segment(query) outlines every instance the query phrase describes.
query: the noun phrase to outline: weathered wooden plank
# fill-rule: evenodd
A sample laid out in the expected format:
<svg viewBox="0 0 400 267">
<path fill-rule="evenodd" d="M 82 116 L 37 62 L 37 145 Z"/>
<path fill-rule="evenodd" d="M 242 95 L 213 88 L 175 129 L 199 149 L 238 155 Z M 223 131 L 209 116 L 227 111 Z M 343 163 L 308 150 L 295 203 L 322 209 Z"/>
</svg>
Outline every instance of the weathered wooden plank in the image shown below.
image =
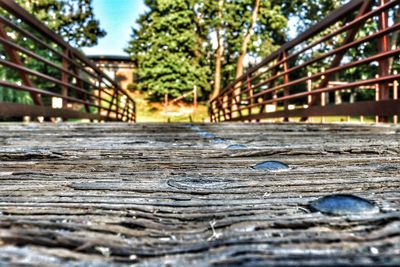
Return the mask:
<svg viewBox="0 0 400 267">
<path fill-rule="evenodd" d="M 32 262 L 60 266 L 121 266 L 135 264 L 146 266 L 172 265 L 176 266 L 243 265 L 277 266 L 304 265 L 326 266 L 349 265 L 400 265 L 400 128 L 392 126 L 384 126 L 296 124 L 134 124 L 113 123 L 101 124 L 27 124 L 5 123 L 0 125 L 0 265 Z M 308 204 L 319 197 L 335 193 L 353 194 L 373 201 L 381 211 L 376 214 L 359 214 L 334 216 L 312 211 Z M 252 169 L 253 165 L 266 160 L 279 160 L 289 165 L 289 170 L 274 172 Z M 237 150 L 226 149 L 230 144 L 244 144 L 248 148 Z M 212 132 L 217 138 L 203 138 L 199 132 Z"/>
</svg>

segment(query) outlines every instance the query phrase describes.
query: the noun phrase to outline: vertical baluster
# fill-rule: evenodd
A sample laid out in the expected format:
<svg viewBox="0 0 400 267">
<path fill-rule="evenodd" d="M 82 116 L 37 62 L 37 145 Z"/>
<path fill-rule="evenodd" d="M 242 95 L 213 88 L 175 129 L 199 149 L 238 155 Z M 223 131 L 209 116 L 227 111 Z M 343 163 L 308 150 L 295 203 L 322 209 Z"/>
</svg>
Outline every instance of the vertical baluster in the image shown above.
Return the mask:
<svg viewBox="0 0 400 267">
<path fill-rule="evenodd" d="M 379 53 L 383 53 L 390 50 L 389 41 L 389 36 L 390 35 L 386 34 L 378 39 L 378 47 Z M 379 82 L 379 100 L 385 100 L 389 99 L 389 84 L 386 80 L 386 82 Z M 379 59 L 379 76 L 382 77 L 389 75 L 389 58 Z M 378 29 L 383 30 L 388 27 L 388 12 L 384 11 L 379 14 Z M 378 118 L 379 122 L 388 122 L 388 116 L 379 116 Z M 379 0 L 380 6 L 384 5 L 388 0 Z"/>
<path fill-rule="evenodd" d="M 64 57 L 62 59 L 62 64 L 63 70 L 61 74 L 62 77 L 61 78 L 64 85 L 62 85 L 61 95 L 64 97 L 67 97 L 68 95 L 68 91 L 69 77 L 67 72 L 69 69 L 69 64 L 67 59 L 69 54 L 69 52 L 68 48 L 65 48 L 63 53 Z M 63 98 L 62 101 L 62 106 L 63 108 L 67 108 L 67 105 L 68 103 L 66 98 Z"/>
<path fill-rule="evenodd" d="M 98 76 L 98 82 L 97 86 L 98 94 L 98 104 L 99 106 L 98 111 L 98 115 L 101 116 L 102 106 L 102 95 L 101 80 L 101 76 Z"/>
<path fill-rule="evenodd" d="M 282 53 L 283 66 L 283 70 L 285 74 L 284 75 L 284 83 L 285 85 L 289 83 L 289 74 L 287 73 L 288 69 L 287 54 L 286 50 L 285 52 L 284 50 Z M 286 86 L 284 88 L 284 96 L 288 96 L 289 94 L 289 88 L 290 87 Z M 286 111 L 288 110 L 288 106 L 289 104 L 287 100 L 284 100 L 284 110 Z M 284 121 L 288 121 L 288 117 L 286 117 L 285 116 Z"/>
<path fill-rule="evenodd" d="M 249 116 L 252 115 L 252 108 L 251 106 L 253 102 L 253 91 L 251 83 L 251 79 L 252 75 L 251 73 L 247 75 L 247 87 L 248 103 L 247 103 L 249 107 L 248 108 L 248 114 Z M 251 119 L 249 119 L 249 122 L 251 122 Z"/>
<path fill-rule="evenodd" d="M 393 83 L 393 99 L 396 100 L 398 99 L 398 90 L 399 84 L 398 80 L 394 80 Z M 398 115 L 394 115 L 393 118 L 393 123 L 396 124 L 398 123 Z M 394 70 L 393 74 L 396 75 L 397 75 L 397 70 Z"/>
</svg>

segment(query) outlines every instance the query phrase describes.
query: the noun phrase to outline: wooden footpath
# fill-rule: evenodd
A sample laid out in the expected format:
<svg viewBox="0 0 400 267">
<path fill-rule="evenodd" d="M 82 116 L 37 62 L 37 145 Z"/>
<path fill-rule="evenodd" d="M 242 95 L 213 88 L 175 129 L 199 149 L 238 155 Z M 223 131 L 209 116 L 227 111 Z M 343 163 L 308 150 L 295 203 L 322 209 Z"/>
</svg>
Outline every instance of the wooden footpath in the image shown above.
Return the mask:
<svg viewBox="0 0 400 267">
<path fill-rule="evenodd" d="M 95 124 L 35 124 L 1 123 L 0 129 L 0 266 L 255 266 L 400 266 L 400 128 L 392 126 L 380 126 L 296 124 L 129 124 L 117 123 Z M 313 201 L 332 194 L 351 194 L 368 200 L 380 209 L 376 212 L 333 215 L 311 209 L 310 205 Z M 256 164 L 268 160 L 280 161 L 288 165 L 290 169 L 275 171 L 253 168 Z M 228 149 L 233 144 L 246 145 L 240 149 Z"/>
</svg>

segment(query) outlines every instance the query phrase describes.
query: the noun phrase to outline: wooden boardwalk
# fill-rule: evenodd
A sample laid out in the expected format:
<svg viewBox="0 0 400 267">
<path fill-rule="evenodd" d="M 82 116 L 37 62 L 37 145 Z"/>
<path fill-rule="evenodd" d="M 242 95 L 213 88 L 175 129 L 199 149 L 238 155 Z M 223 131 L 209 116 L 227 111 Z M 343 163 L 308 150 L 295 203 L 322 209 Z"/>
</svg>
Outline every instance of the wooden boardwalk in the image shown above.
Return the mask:
<svg viewBox="0 0 400 267">
<path fill-rule="evenodd" d="M 300 266 L 377 265 L 400 266 L 400 129 L 392 126 L 321 125 L 307 124 L 168 124 L 25 124 L 0 124 L 0 266 L 32 264 L 39 266 L 210 266 Z M 324 196 L 338 193 L 355 195 L 370 200 L 379 208 L 379 212 L 332 215 L 311 210 L 310 203 Z M 277 160 L 289 165 L 290 169 L 281 171 L 258 170 L 251 167 L 266 160 Z M 231 144 L 244 144 L 247 148 L 227 149 Z"/>
</svg>

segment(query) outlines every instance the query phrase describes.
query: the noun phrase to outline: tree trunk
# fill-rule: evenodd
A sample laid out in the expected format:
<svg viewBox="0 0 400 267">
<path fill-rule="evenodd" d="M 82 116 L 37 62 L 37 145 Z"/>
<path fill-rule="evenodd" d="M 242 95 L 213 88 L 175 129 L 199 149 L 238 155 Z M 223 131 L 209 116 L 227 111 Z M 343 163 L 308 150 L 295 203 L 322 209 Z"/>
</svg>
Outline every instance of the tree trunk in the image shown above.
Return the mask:
<svg viewBox="0 0 400 267">
<path fill-rule="evenodd" d="M 238 59 L 237 63 L 236 74 L 236 78 L 239 78 L 243 73 L 243 68 L 244 70 L 243 63 L 244 59 L 247 53 L 247 51 L 248 45 L 252 36 L 254 32 L 254 28 L 257 20 L 259 7 L 260 3 L 260 0 L 255 0 L 250 26 L 245 36 L 244 37 L 241 49 L 241 53 Z"/>
<path fill-rule="evenodd" d="M 215 54 L 215 69 L 214 88 L 212 98 L 213 98 L 217 97 L 220 93 L 221 81 L 221 68 L 223 49 L 221 34 L 222 22 L 221 24 L 222 16 L 222 10 L 224 2 L 224 0 L 219 0 L 218 7 L 218 11 L 217 18 L 219 22 L 216 27 L 217 43 L 217 48 Z"/>
<path fill-rule="evenodd" d="M 254 28 L 257 20 L 260 2 L 260 0 L 255 0 L 250 25 L 244 37 L 241 49 L 241 53 L 239 57 L 237 62 L 236 73 L 236 79 L 237 79 L 243 75 L 244 65 L 243 67 L 243 62 L 245 57 L 247 53 L 247 49 L 251 38 L 254 32 Z M 236 89 L 234 91 L 235 98 L 235 102 L 233 106 L 233 110 L 238 110 L 240 103 L 240 95 L 242 82 L 241 81 L 234 85 Z M 241 113 L 239 110 L 239 114 Z"/>
</svg>

